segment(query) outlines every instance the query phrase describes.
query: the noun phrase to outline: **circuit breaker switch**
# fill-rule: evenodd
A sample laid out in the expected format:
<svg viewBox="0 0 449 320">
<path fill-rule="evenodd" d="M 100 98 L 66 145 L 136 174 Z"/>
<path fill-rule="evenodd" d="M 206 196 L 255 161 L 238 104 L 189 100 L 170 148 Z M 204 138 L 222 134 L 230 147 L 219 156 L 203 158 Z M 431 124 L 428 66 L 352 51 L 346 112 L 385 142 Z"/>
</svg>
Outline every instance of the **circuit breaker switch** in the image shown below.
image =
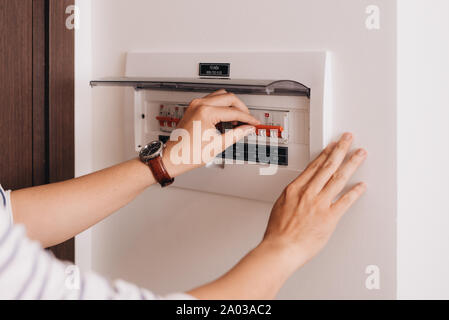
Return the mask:
<svg viewBox="0 0 449 320">
<path fill-rule="evenodd" d="M 159 116 L 156 117 L 156 119 L 159 123 L 160 131 L 165 132 L 171 132 L 176 129 L 179 123 L 184 115 L 184 108 L 178 105 L 161 105 L 160 107 Z"/>
<path fill-rule="evenodd" d="M 260 126 L 256 126 L 256 135 L 260 136 L 265 137 L 282 138 L 282 134 L 284 130 L 285 129 L 281 126 L 263 125 L 258 125 Z"/>
</svg>

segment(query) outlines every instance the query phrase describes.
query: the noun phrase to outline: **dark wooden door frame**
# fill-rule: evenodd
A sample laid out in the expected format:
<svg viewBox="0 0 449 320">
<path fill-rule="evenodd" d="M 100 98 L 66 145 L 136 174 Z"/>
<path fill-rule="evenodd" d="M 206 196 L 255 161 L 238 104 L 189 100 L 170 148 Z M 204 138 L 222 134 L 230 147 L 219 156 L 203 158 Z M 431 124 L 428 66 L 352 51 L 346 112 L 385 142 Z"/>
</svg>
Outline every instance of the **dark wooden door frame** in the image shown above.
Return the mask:
<svg viewBox="0 0 449 320">
<path fill-rule="evenodd" d="M 48 0 L 48 51 L 48 133 L 49 138 L 48 145 L 48 183 L 54 183 L 74 178 L 75 173 L 74 158 L 74 89 L 75 81 L 74 77 L 75 69 L 74 61 L 75 57 L 75 44 L 74 29 L 68 29 L 66 26 L 66 20 L 68 16 L 65 11 L 67 7 L 74 4 L 74 0 Z M 72 239 L 52 249 L 53 253 L 60 259 L 74 262 L 74 251 L 75 241 Z"/>
<path fill-rule="evenodd" d="M 33 183 L 34 186 L 42 185 L 48 183 L 48 172 L 47 168 L 48 164 L 48 150 L 47 146 L 48 136 L 47 132 L 48 104 L 48 83 L 47 85 L 48 74 L 47 70 L 48 66 L 47 60 L 48 48 L 47 34 L 48 28 L 47 18 L 48 19 L 46 0 L 33 0 L 33 92 Z"/>
<path fill-rule="evenodd" d="M 33 186 L 58 182 L 74 178 L 74 57 L 74 31 L 66 28 L 66 20 L 68 16 L 65 11 L 68 6 L 74 4 L 74 0 L 33 0 Z M 56 257 L 62 260 L 74 262 L 74 238 L 50 249 Z"/>
<path fill-rule="evenodd" d="M 23 188 L 32 186 L 32 124 L 32 54 L 32 20 L 33 16 L 31 0 L 25 1 L 10 1 L 0 0 L 0 109 L 0 183 L 7 189 Z"/>
<path fill-rule="evenodd" d="M 66 10 L 75 0 L 0 0 L 0 166 L 0 181 L 5 188 L 13 190 L 66 180 L 74 178 L 74 30 L 66 28 L 66 21 L 69 17 Z M 67 242 L 51 249 L 58 258 L 74 262 L 74 238 Z"/>
</svg>

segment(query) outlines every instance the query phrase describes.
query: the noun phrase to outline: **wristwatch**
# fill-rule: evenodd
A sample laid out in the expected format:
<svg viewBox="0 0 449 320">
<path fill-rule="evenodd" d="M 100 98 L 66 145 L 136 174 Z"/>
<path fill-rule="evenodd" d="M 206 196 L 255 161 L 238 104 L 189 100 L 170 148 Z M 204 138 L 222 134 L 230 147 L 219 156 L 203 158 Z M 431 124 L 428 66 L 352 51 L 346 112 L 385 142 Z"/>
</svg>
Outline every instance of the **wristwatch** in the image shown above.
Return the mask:
<svg viewBox="0 0 449 320">
<path fill-rule="evenodd" d="M 154 176 L 156 180 L 162 187 L 166 187 L 172 184 L 175 179 L 170 176 L 165 167 L 162 160 L 163 150 L 165 149 L 165 145 L 160 141 L 153 141 L 141 149 L 139 156 L 142 162 L 148 165 Z"/>
</svg>

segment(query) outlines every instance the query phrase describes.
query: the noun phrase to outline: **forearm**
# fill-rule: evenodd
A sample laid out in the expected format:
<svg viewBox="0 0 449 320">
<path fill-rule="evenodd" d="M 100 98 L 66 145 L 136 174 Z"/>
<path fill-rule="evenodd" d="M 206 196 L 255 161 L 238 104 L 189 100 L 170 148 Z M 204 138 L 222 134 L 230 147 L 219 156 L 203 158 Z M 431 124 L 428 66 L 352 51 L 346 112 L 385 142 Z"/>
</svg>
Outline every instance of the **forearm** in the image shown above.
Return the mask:
<svg viewBox="0 0 449 320">
<path fill-rule="evenodd" d="M 148 167 L 136 159 L 86 176 L 64 182 L 15 191 L 11 195 L 11 199 L 15 223 L 26 225 L 28 235 L 31 239 L 39 241 L 45 248 L 62 242 L 89 228 L 130 202 L 146 188 L 155 183 L 154 177 Z"/>
<path fill-rule="evenodd" d="M 297 264 L 293 265 L 287 251 L 282 249 L 276 248 L 264 242 L 253 250 L 246 256 L 231 270 L 221 278 L 211 283 L 196 289 L 192 290 L 189 294 L 199 299 L 206 300 L 266 300 L 275 298 L 277 294 L 285 282 L 297 268 Z"/>
</svg>

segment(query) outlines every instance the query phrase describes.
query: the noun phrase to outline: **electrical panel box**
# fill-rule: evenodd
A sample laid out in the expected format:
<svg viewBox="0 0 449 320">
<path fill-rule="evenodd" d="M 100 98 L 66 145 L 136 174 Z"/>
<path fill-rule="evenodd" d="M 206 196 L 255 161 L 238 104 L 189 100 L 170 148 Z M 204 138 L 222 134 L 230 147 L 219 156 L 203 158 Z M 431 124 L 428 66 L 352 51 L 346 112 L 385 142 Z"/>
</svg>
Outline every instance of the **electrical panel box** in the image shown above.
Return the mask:
<svg viewBox="0 0 449 320">
<path fill-rule="evenodd" d="M 128 86 L 134 89 L 134 136 L 136 152 L 153 140 L 168 141 L 172 132 L 176 129 L 191 101 L 217 90 L 225 89 L 238 95 L 261 124 L 256 127 L 256 132 L 226 150 L 204 168 L 193 171 L 178 178 L 173 186 L 177 187 L 266 201 L 274 201 L 285 186 L 303 170 L 313 156 L 321 150 L 327 142 L 328 120 L 330 114 L 329 55 L 325 53 L 263 54 L 238 53 L 225 55 L 211 54 L 128 54 L 127 75 L 121 78 L 105 78 L 91 82 L 91 86 Z M 216 129 L 222 132 L 232 128 L 237 124 L 219 123 Z M 173 70 L 174 65 L 178 67 L 179 77 Z"/>
<path fill-rule="evenodd" d="M 289 127 L 289 111 L 259 109 L 255 108 L 249 108 L 252 115 L 262 123 L 257 127 L 255 132 L 242 141 L 229 148 L 219 155 L 217 159 L 228 159 L 242 162 L 265 163 L 276 163 L 279 165 L 288 165 L 288 149 Z M 159 130 L 159 140 L 165 143 L 170 140 L 170 133 L 174 131 L 183 117 L 188 105 L 184 104 L 165 103 L 161 103 L 159 111 L 159 115 L 155 117 L 158 122 Z M 225 133 L 227 129 L 232 129 L 236 126 L 231 123 L 221 123 L 216 127 L 221 133 Z M 142 113 L 142 119 L 147 119 L 147 114 L 154 117 L 151 110 L 147 110 L 147 113 Z M 137 146 L 137 150 L 141 148 L 140 141 Z M 271 144 L 276 147 L 271 148 Z M 285 146 L 279 146 L 280 143 Z"/>
</svg>

